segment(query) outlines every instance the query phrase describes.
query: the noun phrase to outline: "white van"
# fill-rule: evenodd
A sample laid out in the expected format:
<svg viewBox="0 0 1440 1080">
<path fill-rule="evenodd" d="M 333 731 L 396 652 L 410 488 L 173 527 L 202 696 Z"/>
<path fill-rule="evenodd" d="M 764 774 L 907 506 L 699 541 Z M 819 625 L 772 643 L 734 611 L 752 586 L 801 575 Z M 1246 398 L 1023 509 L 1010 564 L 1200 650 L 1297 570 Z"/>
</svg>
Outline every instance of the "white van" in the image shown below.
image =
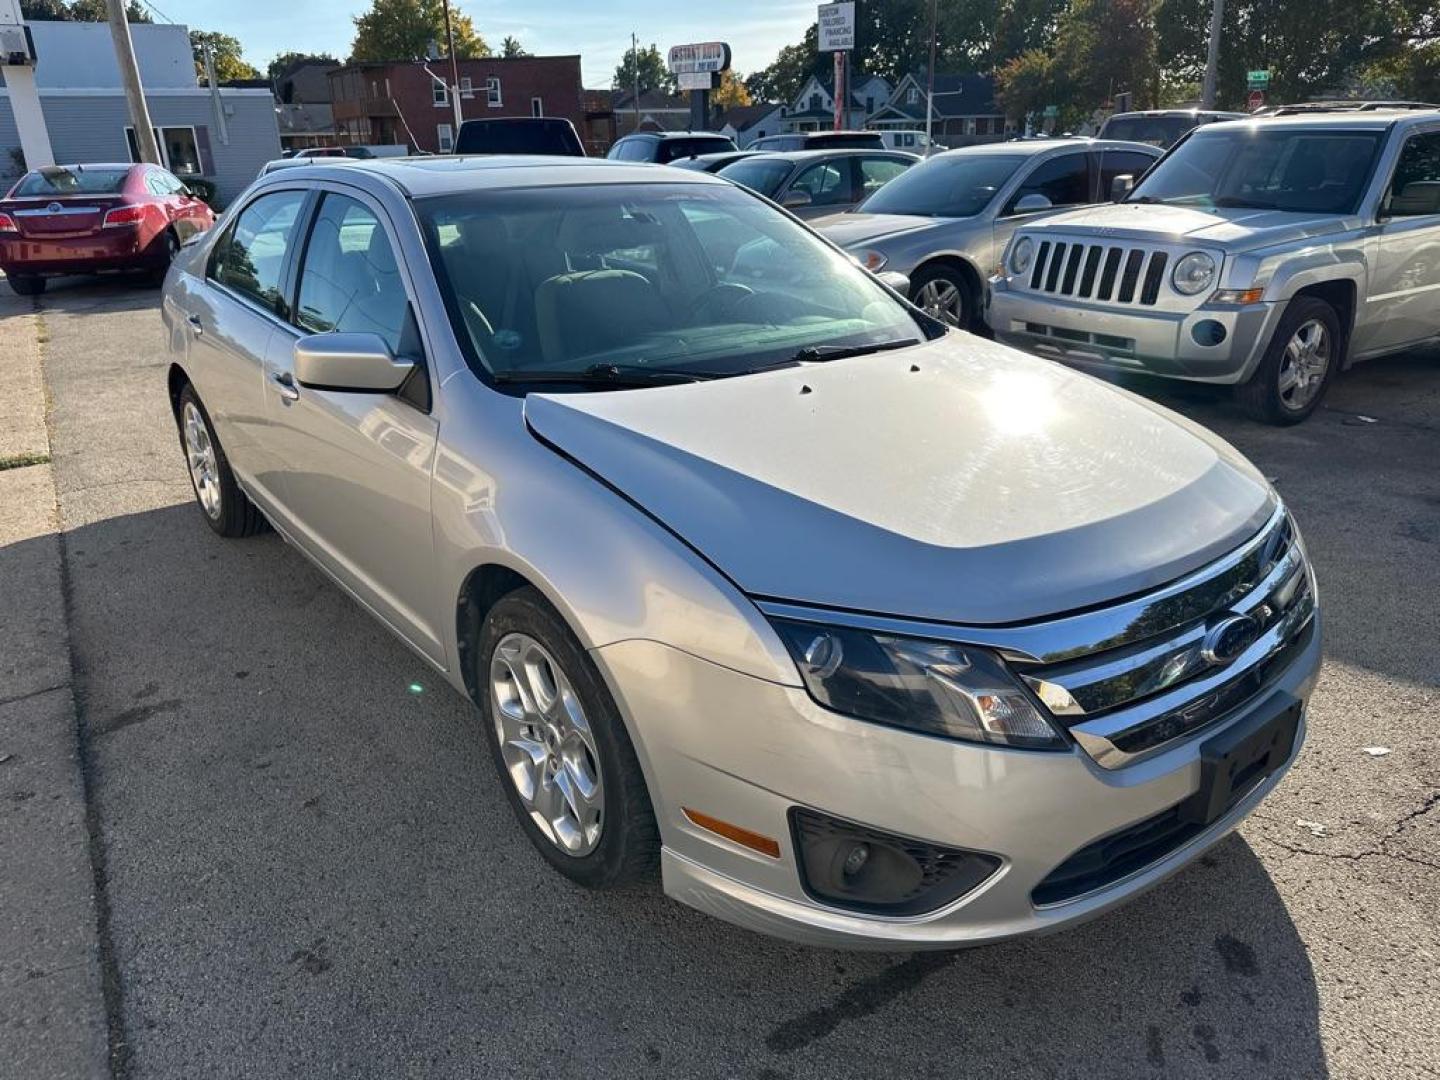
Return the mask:
<svg viewBox="0 0 1440 1080">
<path fill-rule="evenodd" d="M 923 130 L 883 130 L 879 132 L 887 148 L 906 151 L 924 156 L 945 148 L 933 142 Z"/>
</svg>

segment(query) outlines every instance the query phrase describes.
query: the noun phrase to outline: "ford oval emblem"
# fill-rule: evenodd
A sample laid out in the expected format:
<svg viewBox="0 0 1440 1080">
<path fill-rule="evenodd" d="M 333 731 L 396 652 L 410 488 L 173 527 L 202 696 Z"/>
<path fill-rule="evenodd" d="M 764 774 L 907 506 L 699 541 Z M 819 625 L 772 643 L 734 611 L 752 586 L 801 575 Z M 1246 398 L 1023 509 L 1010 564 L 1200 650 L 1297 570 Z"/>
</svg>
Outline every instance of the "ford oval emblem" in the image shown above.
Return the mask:
<svg viewBox="0 0 1440 1080">
<path fill-rule="evenodd" d="M 1201 650 L 1201 657 L 1212 665 L 1228 664 L 1239 656 L 1260 636 L 1260 625 L 1254 616 L 1248 615 L 1229 615 L 1208 631 L 1204 639 Z"/>
</svg>

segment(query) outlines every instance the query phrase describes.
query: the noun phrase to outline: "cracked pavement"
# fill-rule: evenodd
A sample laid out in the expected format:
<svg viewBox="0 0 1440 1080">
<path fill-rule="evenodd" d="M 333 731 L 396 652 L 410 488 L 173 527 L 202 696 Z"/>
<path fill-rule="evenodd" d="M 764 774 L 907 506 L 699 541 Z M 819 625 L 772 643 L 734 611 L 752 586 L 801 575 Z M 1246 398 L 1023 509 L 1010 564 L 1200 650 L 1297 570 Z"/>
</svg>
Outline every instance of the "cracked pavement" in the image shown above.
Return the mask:
<svg viewBox="0 0 1440 1080">
<path fill-rule="evenodd" d="M 104 1015 L 66 1019 L 109 1046 L 112 1075 L 122 1078 L 257 1077 L 901 1077 L 1440 1077 L 1440 748 L 1440 350 L 1366 364 L 1339 381 L 1325 410 L 1297 429 L 1260 429 L 1204 390 L 1165 391 L 1167 402 L 1231 439 L 1271 476 L 1295 512 L 1316 565 L 1326 614 L 1326 663 L 1310 714 L 1308 746 L 1288 778 L 1239 832 L 1183 873 L 1119 911 L 1062 935 L 949 954 L 857 955 L 804 949 L 746 934 L 663 899 L 657 885 L 609 894 L 585 894 L 551 873 L 515 827 L 467 704 L 433 680 L 417 660 L 273 534 L 234 544 L 211 535 L 196 512 L 165 402 L 157 293 L 116 282 L 63 283 L 42 298 L 45 375 L 80 735 L 88 757 L 106 927 L 81 971 L 112 980 Z M 0 548 L 0 571 L 28 554 L 19 544 Z M 31 308 L 1 295 L 0 320 Z M 0 921 L 7 949 L 25 925 Z M 0 763 L 0 797 L 18 790 Z"/>
</svg>

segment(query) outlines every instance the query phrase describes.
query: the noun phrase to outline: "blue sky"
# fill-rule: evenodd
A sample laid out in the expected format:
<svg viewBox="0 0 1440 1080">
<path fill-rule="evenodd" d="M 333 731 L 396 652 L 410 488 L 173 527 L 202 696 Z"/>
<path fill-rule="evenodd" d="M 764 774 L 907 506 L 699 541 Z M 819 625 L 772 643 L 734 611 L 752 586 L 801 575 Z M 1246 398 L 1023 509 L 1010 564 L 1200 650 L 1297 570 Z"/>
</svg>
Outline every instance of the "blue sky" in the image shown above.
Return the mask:
<svg viewBox="0 0 1440 1080">
<path fill-rule="evenodd" d="M 693 6 L 683 0 L 508 0 L 463 0 L 457 5 L 471 17 L 480 32 L 495 49 L 507 34 L 515 36 L 532 53 L 581 53 L 586 88 L 606 88 L 634 30 L 643 44 L 655 42 L 663 51 L 673 44 L 726 39 L 732 46 L 736 70 L 746 73 L 769 64 L 782 46 L 797 41 L 815 17 L 817 0 L 711 0 Z M 289 50 L 327 52 L 344 58 L 353 36 L 352 16 L 368 6 L 367 0 L 154 0 L 165 17 L 188 26 L 232 34 L 242 42 L 247 59 L 261 69 L 274 55 Z"/>
</svg>

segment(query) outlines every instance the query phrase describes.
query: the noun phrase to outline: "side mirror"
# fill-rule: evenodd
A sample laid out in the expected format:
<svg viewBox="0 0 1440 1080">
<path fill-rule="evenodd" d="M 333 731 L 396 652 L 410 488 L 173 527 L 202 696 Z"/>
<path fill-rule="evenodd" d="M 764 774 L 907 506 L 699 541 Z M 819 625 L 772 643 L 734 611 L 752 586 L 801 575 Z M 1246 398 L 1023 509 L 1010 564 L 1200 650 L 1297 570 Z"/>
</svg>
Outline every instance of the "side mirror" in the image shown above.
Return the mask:
<svg viewBox="0 0 1440 1080">
<path fill-rule="evenodd" d="M 1110 191 L 1110 201 L 1115 202 L 1121 202 L 1134 188 L 1134 177 L 1130 174 L 1116 175 L 1112 180 Z"/>
<path fill-rule="evenodd" d="M 805 190 L 795 190 L 786 193 L 782 201 L 782 206 L 789 208 L 801 208 L 811 206 L 813 202 L 811 195 Z"/>
<path fill-rule="evenodd" d="M 1038 193 L 1030 193 L 1021 197 L 1015 205 L 1015 213 L 1032 213 L 1051 209 L 1054 204 L 1045 196 Z"/>
<path fill-rule="evenodd" d="M 384 339 L 377 334 L 332 332 L 302 338 L 295 343 L 293 351 L 295 378 L 300 385 L 317 389 L 363 392 L 387 393 L 396 391 L 415 366 L 412 361 L 395 358 Z"/>
<path fill-rule="evenodd" d="M 882 283 L 903 297 L 908 297 L 910 289 L 910 280 L 908 276 L 898 271 L 880 271 L 875 276 Z"/>
</svg>

